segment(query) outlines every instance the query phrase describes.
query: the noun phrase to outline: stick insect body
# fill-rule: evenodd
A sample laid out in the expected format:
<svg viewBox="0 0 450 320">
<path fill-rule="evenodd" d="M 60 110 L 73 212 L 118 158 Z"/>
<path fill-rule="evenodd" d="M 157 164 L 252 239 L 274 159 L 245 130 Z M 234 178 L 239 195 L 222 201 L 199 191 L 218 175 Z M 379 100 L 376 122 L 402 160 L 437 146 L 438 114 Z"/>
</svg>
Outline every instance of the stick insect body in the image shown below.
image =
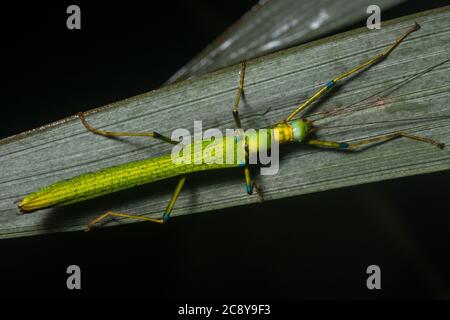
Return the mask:
<svg viewBox="0 0 450 320">
<path fill-rule="evenodd" d="M 118 217 L 162 223 L 168 221 L 176 201 L 184 185 L 188 174 L 199 171 L 235 167 L 243 167 L 247 193 L 252 194 L 256 190 L 262 202 L 262 194 L 255 180 L 251 178 L 247 153 L 244 162 L 234 161 L 233 163 L 225 162 L 219 164 L 213 159 L 206 159 L 204 154 L 202 164 L 193 162 L 182 164 L 174 164 L 171 158 L 171 154 L 124 164 L 104 169 L 96 172 L 83 174 L 68 180 L 57 182 L 41 189 L 25 197 L 19 205 L 20 211 L 26 213 L 49 207 L 66 205 L 79 202 L 111 193 L 160 180 L 178 176 L 179 180 L 167 207 L 161 218 L 152 218 L 145 216 L 110 211 L 103 214 L 91 221 L 88 226 L 88 230 L 94 225 L 108 217 Z M 294 119 L 297 114 L 305 109 L 331 89 L 340 81 L 384 59 L 410 34 L 421 27 L 416 23 L 384 51 L 367 61 L 329 81 L 283 120 L 271 127 L 257 130 L 257 135 L 245 138 L 245 147 L 248 152 L 248 145 L 254 145 L 258 148 L 270 148 L 270 144 L 260 145 L 257 139 L 258 134 L 265 133 L 271 137 L 276 137 L 277 143 L 282 144 L 296 142 L 324 148 L 329 148 L 341 150 L 356 150 L 374 143 L 386 142 L 401 137 L 407 138 L 432 144 L 442 149 L 445 145 L 429 138 L 414 135 L 404 132 L 397 132 L 349 143 L 313 139 L 310 135 L 316 129 L 312 120 L 305 118 Z M 108 137 L 136 136 L 151 137 L 173 144 L 179 143 L 156 132 L 135 133 L 123 132 L 111 132 L 97 129 L 88 124 L 82 112 L 78 115 L 85 128 L 93 133 Z M 244 88 L 245 69 L 246 64 L 242 63 L 240 69 L 240 80 L 233 108 L 233 115 L 237 128 L 241 128 L 241 123 L 238 108 Z M 235 137 L 225 136 L 221 142 L 223 146 L 239 143 Z M 201 152 L 207 146 L 202 144 Z M 195 157 L 194 150 L 190 156 Z M 221 156 L 226 157 L 225 151 Z"/>
</svg>

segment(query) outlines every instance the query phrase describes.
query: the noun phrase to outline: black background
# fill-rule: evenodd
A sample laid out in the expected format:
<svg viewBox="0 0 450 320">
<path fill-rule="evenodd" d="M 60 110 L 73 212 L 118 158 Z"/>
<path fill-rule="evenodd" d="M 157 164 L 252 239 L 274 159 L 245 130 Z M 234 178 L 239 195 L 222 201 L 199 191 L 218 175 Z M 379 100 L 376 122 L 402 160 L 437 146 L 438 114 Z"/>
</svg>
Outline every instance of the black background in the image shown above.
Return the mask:
<svg viewBox="0 0 450 320">
<path fill-rule="evenodd" d="M 4 240 L 0 240 L 0 294 L 5 297 L 30 298 L 161 298 L 190 299 L 361 298 L 450 298 L 449 216 L 443 204 L 447 198 L 450 173 L 442 172 L 331 191 L 254 205 L 177 218 L 163 226 L 143 223 L 104 229 L 89 233 L 77 232 Z M 149 2 L 145 4 L 76 2 L 82 9 L 82 30 L 67 31 L 65 11 L 70 2 L 28 4 L 2 6 L 1 36 L 2 45 L 1 138 L 86 110 L 157 88 L 182 66 L 250 8 L 256 1 L 204 1 Z M 446 1 L 410 1 L 383 13 L 384 20 L 450 3 Z M 66 267 L 73 263 L 82 268 L 82 291 L 66 290 Z M 369 291 L 366 287 L 366 266 L 378 264 L 382 271 L 382 291 Z M 362 22 L 348 28 L 361 26 Z"/>
</svg>

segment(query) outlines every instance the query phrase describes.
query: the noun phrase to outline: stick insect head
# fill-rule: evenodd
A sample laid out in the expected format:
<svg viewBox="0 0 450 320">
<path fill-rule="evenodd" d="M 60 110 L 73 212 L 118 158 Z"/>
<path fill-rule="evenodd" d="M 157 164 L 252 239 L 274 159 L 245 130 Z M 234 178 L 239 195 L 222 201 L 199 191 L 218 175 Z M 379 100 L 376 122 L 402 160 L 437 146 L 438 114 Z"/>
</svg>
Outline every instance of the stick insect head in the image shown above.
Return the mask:
<svg viewBox="0 0 450 320">
<path fill-rule="evenodd" d="M 302 142 L 307 136 L 311 131 L 313 127 L 312 122 L 312 121 L 304 119 L 297 119 L 288 122 L 292 129 L 293 139 L 294 142 Z"/>
<path fill-rule="evenodd" d="M 291 142 L 302 142 L 308 135 L 308 134 L 314 130 L 312 121 L 304 119 L 298 119 L 285 122 L 281 122 L 274 126 L 274 129 L 278 138 L 278 142 L 281 144 Z"/>
</svg>

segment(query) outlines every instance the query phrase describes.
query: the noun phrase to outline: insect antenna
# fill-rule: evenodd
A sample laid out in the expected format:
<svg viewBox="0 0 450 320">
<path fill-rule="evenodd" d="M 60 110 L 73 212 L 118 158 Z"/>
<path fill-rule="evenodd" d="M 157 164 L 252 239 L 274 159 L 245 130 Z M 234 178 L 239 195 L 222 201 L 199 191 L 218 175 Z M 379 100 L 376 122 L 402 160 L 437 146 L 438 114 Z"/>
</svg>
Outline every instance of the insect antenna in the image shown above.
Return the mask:
<svg viewBox="0 0 450 320">
<path fill-rule="evenodd" d="M 445 59 L 447 60 L 442 61 L 408 77 L 408 78 L 400 80 L 399 82 L 389 87 L 385 88 L 358 101 L 352 103 L 345 107 L 336 108 L 331 110 L 325 111 L 321 111 L 310 114 L 306 117 L 310 120 L 315 122 L 316 121 L 331 117 L 354 112 L 374 108 L 380 107 L 380 105 L 376 103 L 372 104 L 372 103 L 363 104 L 373 98 L 378 98 L 378 100 L 387 97 L 394 92 L 407 84 L 423 75 L 444 64 L 450 61 L 450 59 Z M 408 119 L 397 120 L 400 121 L 405 121 Z M 384 124 L 387 121 L 383 121 Z"/>
<path fill-rule="evenodd" d="M 418 121 L 416 122 L 436 121 L 448 119 L 450 119 L 450 115 L 443 115 L 441 116 L 419 117 L 412 118 L 394 119 L 389 120 L 377 121 L 357 123 L 337 125 L 320 125 L 320 127 L 316 127 L 315 130 L 327 129 L 342 128 L 369 125 L 375 125 L 391 123 L 406 122 L 411 122 Z"/>
</svg>

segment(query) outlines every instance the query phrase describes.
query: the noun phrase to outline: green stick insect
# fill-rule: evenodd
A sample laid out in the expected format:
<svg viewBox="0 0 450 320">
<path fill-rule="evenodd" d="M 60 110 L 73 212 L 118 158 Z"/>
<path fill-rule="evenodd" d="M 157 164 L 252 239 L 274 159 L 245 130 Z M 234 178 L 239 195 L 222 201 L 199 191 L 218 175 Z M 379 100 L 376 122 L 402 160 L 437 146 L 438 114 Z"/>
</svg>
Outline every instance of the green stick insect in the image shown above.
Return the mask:
<svg viewBox="0 0 450 320">
<path fill-rule="evenodd" d="M 202 160 L 200 164 L 193 161 L 185 163 L 173 163 L 170 153 L 165 155 L 140 161 L 132 162 L 77 176 L 71 179 L 57 182 L 34 192 L 24 198 L 19 204 L 19 208 L 22 213 L 26 213 L 49 207 L 67 205 L 156 181 L 178 176 L 179 180 L 167 207 L 161 218 L 152 218 L 144 216 L 109 211 L 92 220 L 87 226 L 88 230 L 93 226 L 108 217 L 119 217 L 161 223 L 167 222 L 177 199 L 185 183 L 188 174 L 200 171 L 236 167 L 243 167 L 247 193 L 252 194 L 255 189 L 262 202 L 262 194 L 255 180 L 251 178 L 248 159 L 248 151 L 250 146 L 255 146 L 256 150 L 264 148 L 270 150 L 271 144 L 262 144 L 258 142 L 257 136 L 263 133 L 270 137 L 274 137 L 277 143 L 282 144 L 296 142 L 319 147 L 341 150 L 357 150 L 375 143 L 385 142 L 402 137 L 432 144 L 442 149 L 445 145 L 429 138 L 414 135 L 404 132 L 396 132 L 349 143 L 313 139 L 310 134 L 316 130 L 313 121 L 307 118 L 294 119 L 297 114 L 305 109 L 331 89 L 340 81 L 384 59 L 409 35 L 421 27 L 416 23 L 384 51 L 365 62 L 329 81 L 320 89 L 304 102 L 296 107 L 287 117 L 273 126 L 257 130 L 257 134 L 250 137 L 246 136 L 244 141 L 246 153 L 244 162 L 236 160 L 232 163 L 226 162 L 214 161 L 214 155 L 204 155 L 203 151 L 207 146 L 204 142 L 200 149 Z M 127 132 L 113 132 L 96 129 L 87 122 L 83 114 L 79 112 L 79 117 L 86 129 L 95 134 L 107 137 L 151 137 L 175 145 L 179 143 L 156 132 L 133 133 Z M 241 123 L 238 108 L 244 88 L 245 69 L 246 64 L 242 63 L 240 69 L 240 79 L 232 112 L 237 128 L 241 128 Z M 224 136 L 221 142 L 223 146 L 238 143 L 237 137 Z M 198 156 L 192 147 L 190 157 Z M 220 157 L 226 157 L 224 152 Z"/>
</svg>

